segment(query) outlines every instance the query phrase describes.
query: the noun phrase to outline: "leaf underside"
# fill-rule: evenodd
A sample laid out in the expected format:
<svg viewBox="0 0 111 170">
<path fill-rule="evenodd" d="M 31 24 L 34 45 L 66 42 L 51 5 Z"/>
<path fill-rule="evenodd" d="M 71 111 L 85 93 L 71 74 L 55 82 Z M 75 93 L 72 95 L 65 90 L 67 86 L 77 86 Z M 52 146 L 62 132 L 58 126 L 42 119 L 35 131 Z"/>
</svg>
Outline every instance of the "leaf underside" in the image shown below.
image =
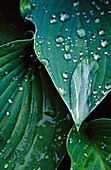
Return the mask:
<svg viewBox="0 0 111 170">
<path fill-rule="evenodd" d="M 68 152 L 71 158 L 71 169 L 78 170 L 78 169 L 81 170 L 87 169 L 87 170 L 91 169 L 92 170 L 110 170 L 111 168 L 111 126 L 111 119 L 98 119 L 89 123 L 85 129 L 85 130 L 84 134 L 81 129 L 81 131 L 79 134 L 74 127 L 72 129 L 69 134 L 67 141 L 67 144 Z M 81 128 L 82 129 L 82 125 Z"/>
<path fill-rule="evenodd" d="M 77 1 L 67 0 L 50 0 L 46 0 L 41 2 L 40 0 L 21 0 L 21 12 L 24 18 L 30 20 L 35 24 L 36 28 L 34 39 L 34 49 L 36 54 L 38 58 L 45 66 L 54 84 L 68 108 L 71 113 L 76 125 L 79 127 L 82 122 L 90 113 L 101 101 L 108 93 L 111 88 L 111 46 L 110 42 L 111 34 L 111 22 L 110 18 L 111 12 L 110 13 L 111 2 L 101 1 L 96 1 L 98 2 L 87 0 L 85 3 L 81 0 Z M 90 60 L 90 65 L 86 64 L 87 58 Z M 80 87 L 76 88 L 77 83 L 79 83 Z M 86 105 L 85 113 L 83 111 Z M 93 63 L 96 66 L 92 67 Z M 84 74 L 86 75 L 84 78 Z"/>
</svg>

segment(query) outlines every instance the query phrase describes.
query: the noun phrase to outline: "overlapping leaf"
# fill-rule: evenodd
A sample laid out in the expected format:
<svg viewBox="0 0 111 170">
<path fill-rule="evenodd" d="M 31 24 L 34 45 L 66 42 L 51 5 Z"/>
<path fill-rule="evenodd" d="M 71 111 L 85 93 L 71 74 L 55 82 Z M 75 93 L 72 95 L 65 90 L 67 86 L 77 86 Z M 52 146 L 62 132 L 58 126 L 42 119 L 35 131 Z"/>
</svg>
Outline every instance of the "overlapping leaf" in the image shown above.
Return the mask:
<svg viewBox="0 0 111 170">
<path fill-rule="evenodd" d="M 30 20 L 35 24 L 36 28 L 35 36 L 34 41 L 34 48 L 39 60 L 44 64 L 53 82 L 65 103 L 72 114 L 72 116 L 76 124 L 79 126 L 82 122 L 96 106 L 107 94 L 110 90 L 111 86 L 111 56 L 110 58 L 111 48 L 110 40 L 111 32 L 111 22 L 110 17 L 111 13 L 110 9 L 111 5 L 111 1 L 98 1 L 98 2 L 87 0 L 85 3 L 81 0 L 77 1 L 67 0 L 46 0 L 41 2 L 40 0 L 21 0 L 21 10 L 22 14 L 26 19 Z M 80 83 L 77 91 L 76 84 Z M 95 61 L 94 68 L 94 70 L 92 66 Z M 76 103 L 74 97 L 76 95 Z M 88 108 L 83 112 L 86 107 Z M 88 57 L 88 63 L 86 63 Z M 89 61 L 91 63 L 88 65 Z M 85 71 L 85 67 L 87 68 Z M 77 81 L 78 75 L 79 77 Z"/>
<path fill-rule="evenodd" d="M 93 170 L 110 170 L 111 168 L 111 126 L 111 119 L 98 119 L 91 122 L 85 127 L 84 126 L 84 131 L 82 131 L 82 128 L 80 133 L 78 133 L 74 127 L 72 129 L 69 134 L 68 138 L 67 143 L 68 152 L 71 158 L 71 169 L 78 170 L 90 169 Z"/>
</svg>

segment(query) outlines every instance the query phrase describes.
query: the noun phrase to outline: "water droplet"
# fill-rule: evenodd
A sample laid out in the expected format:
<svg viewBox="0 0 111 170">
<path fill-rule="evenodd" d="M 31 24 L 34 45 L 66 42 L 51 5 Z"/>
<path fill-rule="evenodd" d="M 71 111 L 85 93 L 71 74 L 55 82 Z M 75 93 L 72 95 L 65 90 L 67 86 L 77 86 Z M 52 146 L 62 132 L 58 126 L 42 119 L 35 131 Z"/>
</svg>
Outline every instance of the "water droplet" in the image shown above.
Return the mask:
<svg viewBox="0 0 111 170">
<path fill-rule="evenodd" d="M 8 71 L 5 71 L 5 74 L 8 75 Z"/>
<path fill-rule="evenodd" d="M 60 15 L 60 20 L 63 22 L 69 19 L 70 17 L 66 12 L 62 12 Z"/>
<path fill-rule="evenodd" d="M 97 16 L 95 19 L 95 23 L 98 23 L 96 24 L 100 23 L 100 20 Z"/>
<path fill-rule="evenodd" d="M 46 67 L 49 65 L 49 61 L 46 59 L 41 59 L 41 60 Z"/>
<path fill-rule="evenodd" d="M 65 55 L 64 53 L 64 58 L 67 60 L 71 60 L 72 58 L 72 57 L 70 53 L 66 53 Z"/>
<path fill-rule="evenodd" d="M 8 101 L 11 105 L 13 103 L 13 99 L 9 98 L 11 99 L 8 99 Z"/>
<path fill-rule="evenodd" d="M 49 155 L 45 155 L 44 159 L 45 158 L 47 161 L 49 159 Z"/>
<path fill-rule="evenodd" d="M 73 62 L 76 63 L 77 62 L 77 58 L 75 57 L 74 56 Z"/>
<path fill-rule="evenodd" d="M 105 149 L 106 146 L 107 145 L 102 142 L 101 144 L 101 148 L 104 149 Z"/>
<path fill-rule="evenodd" d="M 69 78 L 69 74 L 66 72 L 63 73 L 63 78 L 68 79 Z"/>
<path fill-rule="evenodd" d="M 68 52 L 70 49 L 70 47 L 67 43 L 65 46 L 65 50 Z"/>
<path fill-rule="evenodd" d="M 41 170 L 40 166 L 39 168 L 38 166 L 37 170 Z"/>
<path fill-rule="evenodd" d="M 39 135 L 39 139 L 42 140 L 43 138 L 42 134 L 40 137 Z"/>
<path fill-rule="evenodd" d="M 100 12 L 101 15 L 104 15 L 104 11 L 102 9 Z"/>
<path fill-rule="evenodd" d="M 108 46 L 108 42 L 104 39 L 102 40 L 101 41 L 101 46 L 105 48 L 106 47 Z"/>
<path fill-rule="evenodd" d="M 56 131 L 56 133 L 60 133 L 64 130 L 61 128 L 57 128 Z"/>
<path fill-rule="evenodd" d="M 59 89 L 60 93 L 63 95 L 67 94 L 66 93 L 66 91 L 64 89 L 60 88 Z"/>
<path fill-rule="evenodd" d="M 109 83 L 105 85 L 105 88 L 108 89 L 106 90 L 111 89 L 111 85 Z"/>
<path fill-rule="evenodd" d="M 10 138 L 8 141 L 7 139 L 7 144 L 11 143 L 10 142 Z"/>
<path fill-rule="evenodd" d="M 88 157 L 88 153 L 86 152 L 84 152 L 84 156 L 87 157 Z"/>
<path fill-rule="evenodd" d="M 4 166 L 5 169 L 8 168 L 9 165 L 6 163 Z"/>
<path fill-rule="evenodd" d="M 6 114 L 7 114 L 8 117 L 10 114 L 10 112 L 8 110 Z"/>
<path fill-rule="evenodd" d="M 97 90 L 93 90 L 93 94 L 97 94 L 98 93 Z"/>
<path fill-rule="evenodd" d="M 21 85 L 19 88 L 19 91 L 23 91 L 23 87 Z"/>
<path fill-rule="evenodd" d="M 77 34 L 79 38 L 84 38 L 86 35 L 86 31 L 82 28 L 77 30 Z"/>
<path fill-rule="evenodd" d="M 64 41 L 64 37 L 62 36 L 57 36 L 56 41 L 58 43 L 63 43 Z"/>
<path fill-rule="evenodd" d="M 60 136 L 58 136 L 58 140 L 61 140 L 63 138 Z"/>
<path fill-rule="evenodd" d="M 57 20 L 55 18 L 51 18 L 50 21 L 51 24 L 53 24 L 57 23 Z"/>
<path fill-rule="evenodd" d="M 93 53 L 93 57 L 95 60 L 99 60 L 101 58 L 99 54 L 97 53 Z"/>
<path fill-rule="evenodd" d="M 105 34 L 105 32 L 101 27 L 101 29 L 99 29 L 98 33 L 100 34 L 98 35 L 102 35 L 101 36 Z"/>
<path fill-rule="evenodd" d="M 73 5 L 75 7 L 79 5 L 79 1 L 78 0 L 74 0 Z"/>
<path fill-rule="evenodd" d="M 111 154 L 110 154 L 106 157 L 106 161 L 109 161 L 111 164 Z"/>
</svg>

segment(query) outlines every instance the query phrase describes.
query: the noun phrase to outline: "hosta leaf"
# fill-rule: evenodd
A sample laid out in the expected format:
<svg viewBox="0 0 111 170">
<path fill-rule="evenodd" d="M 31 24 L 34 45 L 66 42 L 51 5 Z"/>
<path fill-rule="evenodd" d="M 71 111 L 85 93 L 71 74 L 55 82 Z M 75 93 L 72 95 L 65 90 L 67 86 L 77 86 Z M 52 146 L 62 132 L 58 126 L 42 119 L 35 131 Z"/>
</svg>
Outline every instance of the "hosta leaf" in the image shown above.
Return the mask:
<svg viewBox="0 0 111 170">
<path fill-rule="evenodd" d="M 13 169 L 20 170 L 27 168 L 28 170 L 37 169 L 47 169 L 51 170 L 55 169 L 63 158 L 66 152 L 66 137 L 70 127 L 71 129 L 72 122 L 71 118 L 66 107 L 59 96 L 46 72 L 38 62 L 36 57 L 30 50 L 32 46 L 25 47 L 31 40 L 19 40 L 0 46 L 0 169 L 5 169 L 7 168 L 11 170 Z"/>
<path fill-rule="evenodd" d="M 100 102 L 107 94 L 111 88 L 111 50 L 110 37 L 111 39 L 111 22 L 110 18 L 111 12 L 110 8 L 111 6 L 111 1 L 93 1 L 87 0 L 85 3 L 81 0 L 77 1 L 69 0 L 46 0 L 41 2 L 40 0 L 21 0 L 21 12 L 25 19 L 31 20 L 36 26 L 36 30 L 34 40 L 34 49 L 38 58 L 45 66 L 53 82 L 72 115 L 73 119 L 79 127 L 82 122 L 89 114 Z"/>
<path fill-rule="evenodd" d="M 78 169 L 81 170 L 87 169 L 87 170 L 91 169 L 92 170 L 110 170 L 111 168 L 111 125 L 111 119 L 107 119 L 103 118 L 104 119 L 97 119 L 91 122 L 86 125 L 81 126 L 81 127 L 80 133 L 76 131 L 75 127 L 72 128 L 70 132 L 67 140 L 67 144 L 68 152 L 71 158 L 71 169 L 78 170 Z"/>
</svg>

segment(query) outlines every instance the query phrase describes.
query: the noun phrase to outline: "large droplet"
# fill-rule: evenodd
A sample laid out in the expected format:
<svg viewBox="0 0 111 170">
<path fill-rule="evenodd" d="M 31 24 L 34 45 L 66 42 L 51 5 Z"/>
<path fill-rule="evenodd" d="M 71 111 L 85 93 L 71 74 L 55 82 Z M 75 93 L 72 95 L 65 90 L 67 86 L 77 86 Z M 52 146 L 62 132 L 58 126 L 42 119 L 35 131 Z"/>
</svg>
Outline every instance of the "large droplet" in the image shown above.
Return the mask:
<svg viewBox="0 0 111 170">
<path fill-rule="evenodd" d="M 101 46 L 105 48 L 106 47 L 108 46 L 108 42 L 104 39 L 102 40 L 101 41 Z"/>
<path fill-rule="evenodd" d="M 63 73 L 63 78 L 68 79 L 69 78 L 69 74 L 66 72 Z"/>
<path fill-rule="evenodd" d="M 93 57 L 95 60 L 99 60 L 101 58 L 99 54 L 97 53 L 95 53 L 94 52 Z"/>
<path fill-rule="evenodd" d="M 66 53 L 65 55 L 64 53 L 64 58 L 67 60 L 71 60 L 72 58 L 72 57 L 70 53 Z"/>
<path fill-rule="evenodd" d="M 41 59 L 41 60 L 46 67 L 49 65 L 49 61 L 46 59 Z"/>
<path fill-rule="evenodd" d="M 60 88 L 59 89 L 60 93 L 63 95 L 67 94 L 66 93 L 66 91 L 64 89 Z"/>
<path fill-rule="evenodd" d="M 82 28 L 77 30 L 77 34 L 79 38 L 84 38 L 86 35 L 86 31 Z"/>
<path fill-rule="evenodd" d="M 60 15 L 60 20 L 63 22 L 69 19 L 70 17 L 66 12 L 62 12 Z"/>
<path fill-rule="evenodd" d="M 73 5 L 75 7 L 79 5 L 79 1 L 78 0 L 74 0 Z"/>
<path fill-rule="evenodd" d="M 63 43 L 64 41 L 64 37 L 62 36 L 57 36 L 56 41 L 58 43 Z"/>
<path fill-rule="evenodd" d="M 21 85 L 19 88 L 19 91 L 23 91 L 23 87 Z"/>
</svg>

